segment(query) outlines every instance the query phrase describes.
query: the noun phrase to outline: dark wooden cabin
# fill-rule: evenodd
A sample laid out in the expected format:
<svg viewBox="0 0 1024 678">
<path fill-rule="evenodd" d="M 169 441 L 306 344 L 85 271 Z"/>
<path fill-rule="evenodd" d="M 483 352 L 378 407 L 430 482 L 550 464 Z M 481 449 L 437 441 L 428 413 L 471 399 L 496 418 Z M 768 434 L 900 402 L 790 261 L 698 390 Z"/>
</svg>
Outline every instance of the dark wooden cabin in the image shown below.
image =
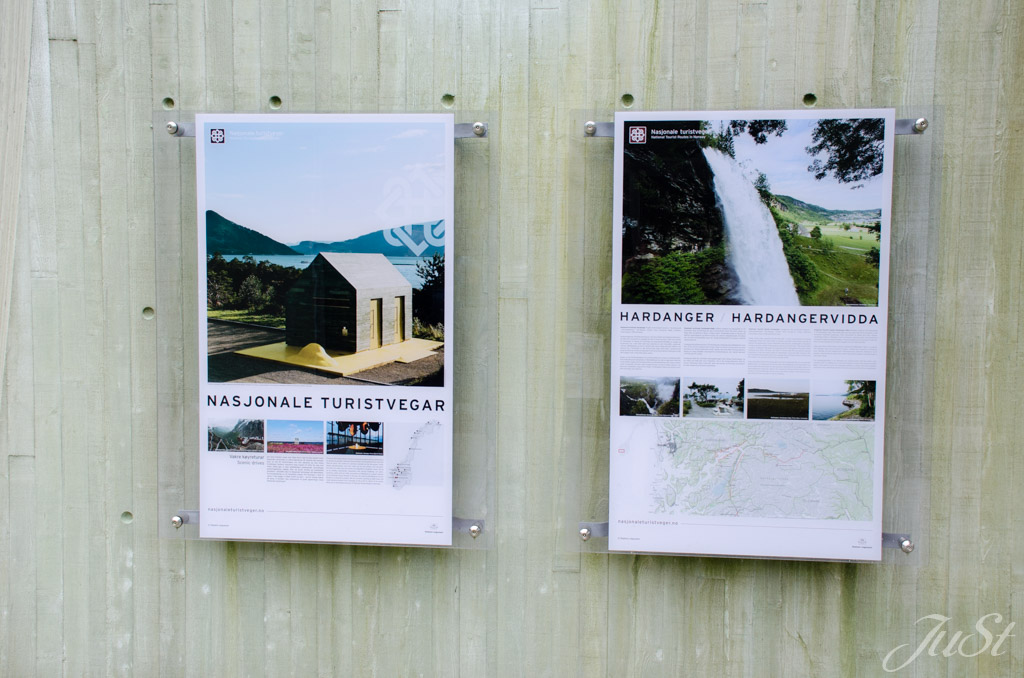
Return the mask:
<svg viewBox="0 0 1024 678">
<path fill-rule="evenodd" d="M 297 346 L 318 343 L 326 349 L 351 353 L 401 342 L 411 337 L 412 321 L 412 286 L 399 271 L 381 254 L 347 253 L 319 253 L 288 292 L 286 312 L 286 344 Z"/>
</svg>

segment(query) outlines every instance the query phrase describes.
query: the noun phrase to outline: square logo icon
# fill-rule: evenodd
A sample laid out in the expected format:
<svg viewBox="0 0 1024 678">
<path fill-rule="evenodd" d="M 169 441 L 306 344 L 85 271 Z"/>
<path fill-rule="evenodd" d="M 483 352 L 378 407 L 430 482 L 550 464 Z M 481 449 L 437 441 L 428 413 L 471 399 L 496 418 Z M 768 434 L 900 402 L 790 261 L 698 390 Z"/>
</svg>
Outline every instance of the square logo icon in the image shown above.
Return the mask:
<svg viewBox="0 0 1024 678">
<path fill-rule="evenodd" d="M 642 144 L 646 143 L 647 129 L 643 126 L 631 126 L 629 129 L 628 135 L 630 143 L 637 144 Z"/>
<path fill-rule="evenodd" d="M 215 128 L 210 130 L 210 139 L 211 143 L 216 144 L 221 144 L 225 143 L 225 133 L 224 129 L 217 129 Z"/>
</svg>

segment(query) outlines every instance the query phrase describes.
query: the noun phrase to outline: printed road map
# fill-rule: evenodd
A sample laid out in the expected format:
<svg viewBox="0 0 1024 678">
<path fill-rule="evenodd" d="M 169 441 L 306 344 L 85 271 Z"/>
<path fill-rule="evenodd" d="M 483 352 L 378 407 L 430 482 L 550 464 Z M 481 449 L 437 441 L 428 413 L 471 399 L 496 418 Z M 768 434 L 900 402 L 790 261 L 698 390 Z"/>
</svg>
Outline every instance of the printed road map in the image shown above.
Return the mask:
<svg viewBox="0 0 1024 678">
<path fill-rule="evenodd" d="M 874 425 L 795 422 L 711 422 L 638 419 L 634 426 L 622 431 L 625 435 L 619 445 L 636 463 L 645 458 L 651 459 L 651 475 L 647 477 L 652 514 L 867 521 L 872 520 Z"/>
</svg>

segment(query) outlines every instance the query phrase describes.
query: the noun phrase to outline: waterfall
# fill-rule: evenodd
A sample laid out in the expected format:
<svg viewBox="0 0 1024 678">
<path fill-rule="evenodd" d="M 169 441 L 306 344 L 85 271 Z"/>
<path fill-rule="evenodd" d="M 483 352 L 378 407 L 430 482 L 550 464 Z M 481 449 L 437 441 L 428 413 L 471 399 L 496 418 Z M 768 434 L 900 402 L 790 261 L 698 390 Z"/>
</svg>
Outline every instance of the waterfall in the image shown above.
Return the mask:
<svg viewBox="0 0 1024 678">
<path fill-rule="evenodd" d="M 727 261 L 737 280 L 738 302 L 746 305 L 796 306 L 800 304 L 773 217 L 761 200 L 757 191 L 734 159 L 715 149 L 705 148 L 703 152 L 713 172 L 715 192 L 723 212 L 727 245 Z"/>
</svg>

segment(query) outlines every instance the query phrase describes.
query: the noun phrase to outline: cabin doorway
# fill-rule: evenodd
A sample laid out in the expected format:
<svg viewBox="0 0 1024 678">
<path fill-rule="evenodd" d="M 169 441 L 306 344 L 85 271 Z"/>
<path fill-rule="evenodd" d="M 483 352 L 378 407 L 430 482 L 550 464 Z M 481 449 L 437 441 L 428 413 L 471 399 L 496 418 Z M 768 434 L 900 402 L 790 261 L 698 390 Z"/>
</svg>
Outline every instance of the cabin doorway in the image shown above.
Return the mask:
<svg viewBox="0 0 1024 678">
<path fill-rule="evenodd" d="M 399 343 L 406 340 L 404 329 L 405 325 L 405 296 L 397 296 L 395 299 L 395 307 L 394 330 L 395 343 Z"/>
<path fill-rule="evenodd" d="M 376 299 L 371 299 L 370 306 L 370 340 L 369 344 L 371 349 L 382 347 L 382 299 L 378 298 Z"/>
</svg>

